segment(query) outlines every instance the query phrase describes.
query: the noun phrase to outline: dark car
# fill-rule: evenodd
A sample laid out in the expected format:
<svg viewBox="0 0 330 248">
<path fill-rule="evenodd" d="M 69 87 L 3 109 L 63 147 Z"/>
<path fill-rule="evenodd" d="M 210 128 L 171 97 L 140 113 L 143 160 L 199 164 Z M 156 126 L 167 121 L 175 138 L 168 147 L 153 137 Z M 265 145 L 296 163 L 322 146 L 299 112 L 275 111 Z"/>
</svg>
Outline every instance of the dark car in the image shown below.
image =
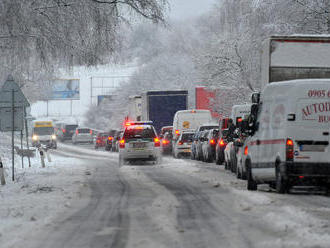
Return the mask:
<svg viewBox="0 0 330 248">
<path fill-rule="evenodd" d="M 170 131 L 165 133 L 161 141 L 161 146 L 162 154 L 171 154 L 172 152 L 172 147 L 173 135 L 172 130 Z"/>
<path fill-rule="evenodd" d="M 219 131 L 218 140 L 217 144 L 216 145 L 215 161 L 217 165 L 220 165 L 224 163 L 225 159 L 224 151 L 228 143 L 228 138 L 229 140 L 228 133 L 228 129 L 224 129 Z"/>
<path fill-rule="evenodd" d="M 107 140 L 109 136 L 109 133 L 107 132 L 99 132 L 96 134 L 95 143 L 95 149 L 98 149 L 100 147 L 105 147 Z"/>
<path fill-rule="evenodd" d="M 62 140 L 62 142 L 66 140 L 72 140 L 72 137 L 75 131 L 78 126 L 77 124 L 69 124 L 61 123 L 56 129 L 56 135 L 61 142 Z"/>
<path fill-rule="evenodd" d="M 204 138 L 202 145 L 203 156 L 203 160 L 206 162 L 213 162 L 215 158 L 215 150 L 219 135 L 219 129 L 210 129 L 212 130 L 208 130 L 207 133 Z"/>
<path fill-rule="evenodd" d="M 162 127 L 160 132 L 159 134 L 159 138 L 162 139 L 163 139 L 163 138 L 165 134 L 165 133 L 170 132 L 172 133 L 173 129 L 173 126 L 166 126 Z"/>
<path fill-rule="evenodd" d="M 105 148 L 106 151 L 111 151 L 112 149 L 112 147 L 114 142 L 114 138 L 115 134 L 119 131 L 115 130 L 110 130 L 109 133 L 108 137 L 106 141 Z"/>
</svg>

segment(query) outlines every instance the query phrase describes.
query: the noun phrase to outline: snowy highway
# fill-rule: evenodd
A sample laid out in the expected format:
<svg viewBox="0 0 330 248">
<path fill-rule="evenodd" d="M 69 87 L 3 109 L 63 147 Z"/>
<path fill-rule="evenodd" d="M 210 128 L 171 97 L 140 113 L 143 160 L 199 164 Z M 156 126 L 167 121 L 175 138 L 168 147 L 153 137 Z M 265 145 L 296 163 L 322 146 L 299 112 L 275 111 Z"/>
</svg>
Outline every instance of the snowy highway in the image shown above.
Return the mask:
<svg viewBox="0 0 330 248">
<path fill-rule="evenodd" d="M 24 218 L 17 224 L 17 216 L 12 216 L 16 221 L 13 226 L 7 225 L 5 243 L 5 234 L 0 235 L 1 247 L 48 248 L 66 247 L 71 248 L 80 247 L 114 247 L 118 248 L 129 247 L 232 247 L 329 247 L 330 239 L 330 198 L 321 194 L 294 193 L 287 195 L 280 195 L 272 192 L 266 187 L 259 187 L 258 192 L 248 192 L 244 181 L 238 180 L 221 166 L 194 161 L 164 157 L 161 165 L 143 164 L 127 165 L 122 167 L 118 167 L 118 154 L 94 150 L 88 146 L 74 146 L 61 144 L 58 150 L 53 154 L 56 159 L 63 159 L 76 164 L 71 176 L 84 175 L 79 178 L 80 182 L 78 189 L 76 181 L 54 172 L 47 181 L 48 187 L 54 187 L 61 176 L 66 188 L 61 191 L 76 191 L 70 196 L 66 207 L 53 212 L 50 204 L 62 205 L 61 198 L 52 198 L 53 191 L 48 193 L 48 201 L 34 201 L 47 217 L 48 221 L 41 216 L 32 222 L 38 226 L 31 233 L 31 221 L 24 222 Z M 27 211 L 26 215 L 34 212 L 33 205 Z M 11 238 L 16 235 L 16 242 L 8 242 Z M 47 197 L 46 192 L 35 197 Z M 14 229 L 16 234 L 10 233 Z M 18 226 L 21 230 L 15 230 Z"/>
</svg>

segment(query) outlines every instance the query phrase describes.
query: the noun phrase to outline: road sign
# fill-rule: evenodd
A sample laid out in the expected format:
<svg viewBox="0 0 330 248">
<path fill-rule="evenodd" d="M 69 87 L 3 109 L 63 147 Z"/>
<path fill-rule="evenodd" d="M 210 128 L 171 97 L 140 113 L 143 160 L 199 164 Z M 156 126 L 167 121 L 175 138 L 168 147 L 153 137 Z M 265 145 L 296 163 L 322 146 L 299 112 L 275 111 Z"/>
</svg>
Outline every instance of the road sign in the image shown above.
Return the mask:
<svg viewBox="0 0 330 248">
<path fill-rule="evenodd" d="M 30 105 L 17 83 L 14 80 L 12 76 L 9 76 L 7 80 L 2 87 L 0 93 L 0 131 L 12 131 L 12 180 L 14 181 L 15 176 L 14 175 L 14 157 L 15 159 L 14 152 L 14 131 L 22 131 L 24 127 L 23 120 L 24 122 L 25 108 Z"/>
<path fill-rule="evenodd" d="M 0 131 L 19 131 L 23 130 L 24 113 L 23 111 L 24 107 L 28 107 L 30 105 L 17 83 L 13 79 L 10 75 L 7 80 L 1 89 L 0 94 Z"/>
<path fill-rule="evenodd" d="M 26 107 L 30 106 L 29 102 L 28 101 L 24 95 L 18 84 L 14 81 L 12 76 L 9 76 L 7 80 L 2 87 L 0 93 L 0 108 L 7 107 L 11 108 L 12 106 L 12 94 L 14 91 L 14 107 Z"/>
</svg>

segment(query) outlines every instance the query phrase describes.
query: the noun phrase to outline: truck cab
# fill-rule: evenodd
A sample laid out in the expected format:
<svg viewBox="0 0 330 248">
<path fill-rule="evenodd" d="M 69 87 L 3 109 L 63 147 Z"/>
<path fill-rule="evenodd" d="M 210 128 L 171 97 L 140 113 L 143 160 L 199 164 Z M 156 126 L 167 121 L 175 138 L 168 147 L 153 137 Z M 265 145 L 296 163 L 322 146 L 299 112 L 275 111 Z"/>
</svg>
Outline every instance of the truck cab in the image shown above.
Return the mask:
<svg viewBox="0 0 330 248">
<path fill-rule="evenodd" d="M 55 133 L 55 129 L 52 121 L 36 121 L 33 123 L 32 134 L 32 146 L 37 146 L 43 144 L 50 148 L 56 149 L 57 147 L 57 139 Z"/>
</svg>

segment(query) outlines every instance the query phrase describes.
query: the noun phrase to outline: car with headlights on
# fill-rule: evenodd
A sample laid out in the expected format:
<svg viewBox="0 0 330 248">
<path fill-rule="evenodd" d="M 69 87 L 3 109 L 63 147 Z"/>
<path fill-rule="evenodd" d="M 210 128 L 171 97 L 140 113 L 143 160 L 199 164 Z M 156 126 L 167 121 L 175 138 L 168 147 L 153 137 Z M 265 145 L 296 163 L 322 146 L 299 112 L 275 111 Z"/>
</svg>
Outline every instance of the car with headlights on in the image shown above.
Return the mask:
<svg viewBox="0 0 330 248">
<path fill-rule="evenodd" d="M 33 123 L 32 136 L 32 146 L 37 146 L 41 144 L 45 145 L 49 148 L 57 149 L 57 138 L 55 134 L 55 130 L 52 121 L 36 121 Z"/>
</svg>

